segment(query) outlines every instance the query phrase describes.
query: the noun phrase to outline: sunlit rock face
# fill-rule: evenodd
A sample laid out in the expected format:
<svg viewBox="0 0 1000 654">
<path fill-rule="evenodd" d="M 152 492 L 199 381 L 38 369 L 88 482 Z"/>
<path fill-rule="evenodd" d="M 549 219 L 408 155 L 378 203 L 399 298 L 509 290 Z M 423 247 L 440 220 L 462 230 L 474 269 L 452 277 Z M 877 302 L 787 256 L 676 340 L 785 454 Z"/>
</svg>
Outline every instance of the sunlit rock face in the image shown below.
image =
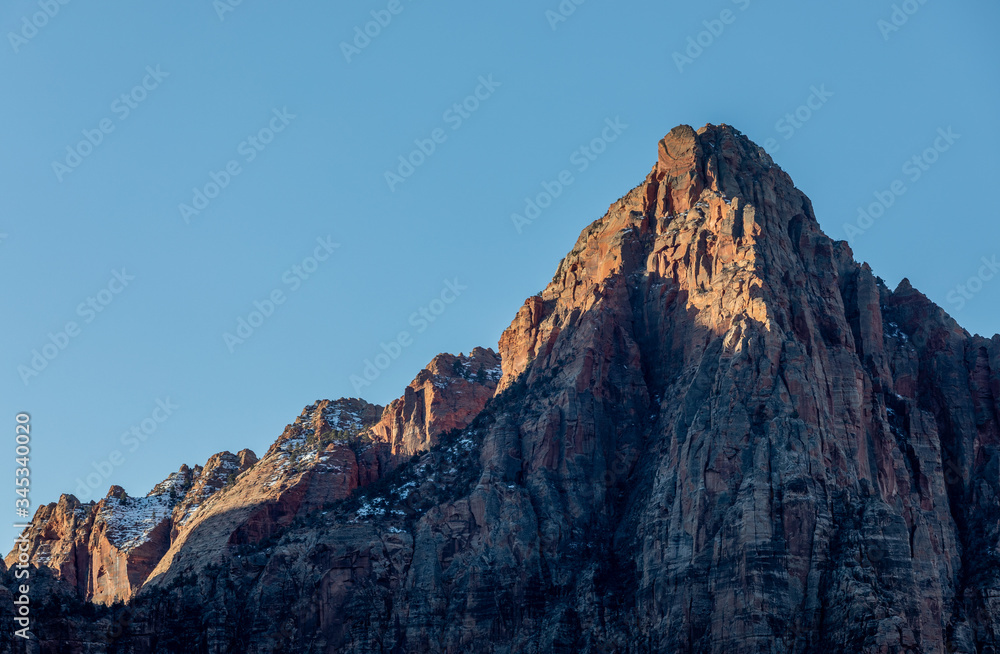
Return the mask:
<svg viewBox="0 0 1000 654">
<path fill-rule="evenodd" d="M 483 408 L 488 400 L 494 395 L 501 372 L 500 359 L 492 349 L 476 348 L 468 356 L 444 354 L 438 355 L 417 376 L 406 389 L 403 396 L 389 404 L 379 421 L 371 429 L 372 437 L 389 444 L 393 454 L 408 456 L 428 449 L 436 443 L 439 435 L 448 431 L 466 426 Z"/>
</svg>

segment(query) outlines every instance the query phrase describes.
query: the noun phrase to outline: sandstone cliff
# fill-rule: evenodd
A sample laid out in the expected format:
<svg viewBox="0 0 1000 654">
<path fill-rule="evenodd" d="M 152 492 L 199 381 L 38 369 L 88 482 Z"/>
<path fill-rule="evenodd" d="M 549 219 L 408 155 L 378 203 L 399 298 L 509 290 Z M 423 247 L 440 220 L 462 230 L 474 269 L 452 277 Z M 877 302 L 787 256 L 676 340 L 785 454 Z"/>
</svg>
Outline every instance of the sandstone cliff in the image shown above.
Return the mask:
<svg viewBox="0 0 1000 654">
<path fill-rule="evenodd" d="M 469 356 L 444 354 L 435 357 L 407 388 L 405 395 L 385 408 L 357 399 L 323 400 L 305 408 L 259 461 L 251 450 L 215 454 L 203 466 L 184 467 L 153 488 L 146 497 L 132 498 L 116 485 L 101 502 L 82 504 L 73 495 L 63 495 L 58 502 L 38 509 L 25 536 L 30 540 L 30 560 L 35 566 L 48 568 L 82 599 L 103 605 L 128 600 L 148 581 L 157 585 L 225 561 L 232 547 L 259 543 L 301 516 L 350 496 L 355 489 L 373 483 L 417 450 L 425 450 L 445 431 L 466 426 L 492 396 L 499 376 L 499 360 L 493 351 L 477 347 Z M 13 562 L 18 553 L 12 550 L 6 561 Z"/>
<path fill-rule="evenodd" d="M 389 444 L 393 454 L 408 456 L 428 449 L 436 443 L 439 435 L 450 430 L 466 426 L 482 409 L 495 392 L 500 375 L 500 359 L 491 349 L 475 348 L 468 357 L 443 354 L 434 358 L 405 389 L 403 397 L 393 401 L 386 409 L 381 419 L 371 428 L 372 438 Z"/>
<path fill-rule="evenodd" d="M 974 337 L 905 281 L 892 291 L 842 243 L 823 235 L 808 199 L 766 153 L 730 126 L 676 127 L 661 142 L 652 173 L 583 232 L 543 293 L 527 300 L 499 341 L 502 373 L 494 398 L 440 430 L 426 426 L 438 385 L 419 378 L 363 437 L 375 454 L 363 465 L 344 453 L 336 465 L 348 470 L 378 470 L 367 484 L 337 481 L 342 471 L 312 473 L 334 486 L 295 520 L 272 516 L 242 530 L 216 509 L 192 520 L 127 609 L 109 609 L 88 623 L 67 615 L 39 623 L 43 651 L 190 652 L 442 652 L 983 653 L 1000 646 L 1000 337 Z M 301 485 L 279 454 L 311 427 L 294 428 L 220 500 L 242 513 L 246 494 L 270 481 L 254 471 L 267 468 L 289 494 Z M 303 488 L 287 505 L 308 503 Z"/>
<path fill-rule="evenodd" d="M 30 544 L 28 551 L 32 565 L 50 569 L 82 598 L 99 604 L 108 604 L 129 599 L 142 585 L 169 547 L 173 536 L 184 524 L 188 516 L 213 494 L 224 486 L 228 477 L 246 470 L 256 459 L 252 452 L 245 450 L 238 455 L 225 452 L 213 456 L 204 467 L 196 466 L 193 470 L 185 466 L 159 484 L 145 497 L 129 497 L 122 487 L 112 486 L 106 497 L 98 502 L 81 503 L 73 495 L 63 495 L 57 503 L 39 507 L 25 535 Z M 13 564 L 18 554 L 16 547 L 7 557 L 7 564 Z"/>
</svg>

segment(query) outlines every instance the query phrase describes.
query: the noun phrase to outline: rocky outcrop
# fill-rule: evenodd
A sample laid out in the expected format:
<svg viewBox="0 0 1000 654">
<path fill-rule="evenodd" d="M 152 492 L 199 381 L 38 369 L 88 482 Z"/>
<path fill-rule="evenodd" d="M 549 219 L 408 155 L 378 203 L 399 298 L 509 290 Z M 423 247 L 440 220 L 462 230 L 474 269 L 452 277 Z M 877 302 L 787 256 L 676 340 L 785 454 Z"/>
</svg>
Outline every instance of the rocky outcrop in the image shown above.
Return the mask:
<svg viewBox="0 0 1000 654">
<path fill-rule="evenodd" d="M 493 351 L 477 348 L 469 356 L 437 355 L 407 388 L 405 395 L 384 409 L 359 399 L 322 400 L 305 408 L 293 424 L 289 425 L 259 462 L 253 451 L 223 452 L 210 457 L 204 466 L 183 466 L 143 498 L 132 498 L 116 485 L 101 502 L 82 504 L 72 495 L 63 495 L 59 502 L 39 509 L 28 531 L 32 565 L 48 567 L 83 599 L 103 605 L 129 599 L 144 583 L 168 584 L 180 576 L 196 573 L 227 559 L 231 548 L 258 544 L 301 517 L 350 496 L 357 488 L 371 484 L 414 453 L 428 449 L 442 433 L 466 426 L 492 396 L 499 376 L 499 360 Z"/>
<path fill-rule="evenodd" d="M 150 576 L 149 583 L 153 585 L 168 584 L 185 575 L 204 571 L 208 567 L 220 565 L 230 556 L 231 547 L 256 544 L 267 540 L 279 530 L 290 525 L 297 515 L 347 497 L 359 486 L 379 479 L 387 456 L 379 457 L 369 443 L 358 440 L 358 436 L 373 424 L 383 408 L 357 399 L 342 399 L 334 401 L 323 400 L 306 407 L 294 423 L 290 424 L 260 460 L 239 476 L 221 493 L 214 494 L 195 511 L 181 520 L 182 527 Z"/>
<path fill-rule="evenodd" d="M 377 482 L 414 454 L 431 448 L 442 433 L 466 427 L 494 393 L 500 373 L 499 359 L 493 351 L 477 347 L 469 356 L 442 354 L 434 358 L 407 387 L 404 395 L 383 409 L 359 399 L 324 400 L 305 408 L 301 416 L 285 430 L 260 461 L 237 480 L 233 487 L 201 510 L 173 542 L 149 579 L 152 587 L 165 587 L 182 577 L 228 561 L 233 552 L 260 546 L 297 520 L 315 522 L 317 514 L 335 502 L 349 498 L 356 490 Z"/>
<path fill-rule="evenodd" d="M 28 553 L 32 564 L 37 567 L 48 567 L 75 589 L 79 589 L 84 595 L 89 585 L 90 573 L 89 544 L 95 510 L 94 503 L 81 504 L 73 495 L 62 495 L 58 502 L 39 507 L 25 536 L 30 542 Z M 5 564 L 9 568 L 17 561 L 18 551 L 16 546 L 6 557 Z"/>
<path fill-rule="evenodd" d="M 543 293 L 528 299 L 499 341 L 502 376 L 484 408 L 454 404 L 433 379 L 449 370 L 442 360 L 371 428 L 361 447 L 336 459 L 348 476 L 370 474 L 370 481 L 323 491 L 311 511 L 301 511 L 309 493 L 290 454 L 302 443 L 342 447 L 324 435 L 325 408 L 313 405 L 264 458 L 201 509 L 130 605 L 128 625 L 113 640 L 81 621 L 51 629 L 51 647 L 84 642 L 95 651 L 166 652 L 656 652 L 882 654 L 994 651 L 1000 644 L 1000 338 L 973 337 L 905 281 L 892 291 L 842 243 L 822 234 L 808 199 L 766 153 L 731 127 L 675 128 L 660 142 L 657 162 L 646 179 L 584 230 Z M 286 492 L 286 505 L 235 540 L 251 492 L 272 478 Z M 448 431 L 426 425 L 436 406 L 469 409 Z"/>
<path fill-rule="evenodd" d="M 99 604 L 109 604 L 128 600 L 143 584 L 169 547 L 173 538 L 191 513 L 204 501 L 256 461 L 254 453 L 244 449 L 237 455 L 225 452 L 212 456 L 204 468 L 197 466 L 192 470 L 186 465 L 153 488 L 146 497 L 131 497 L 119 486 L 112 486 L 106 497 L 98 502 L 81 503 L 72 495 L 63 495 L 58 502 L 39 507 L 24 536 L 29 542 L 28 551 L 32 565 L 49 569 L 81 598 Z M 16 560 L 18 551 L 16 547 L 7 557 L 8 564 Z"/>
<path fill-rule="evenodd" d="M 428 449 L 436 443 L 439 435 L 450 430 L 464 428 L 483 408 L 488 400 L 494 395 L 501 370 L 500 359 L 492 349 L 476 348 L 468 356 L 444 354 L 436 356 L 405 389 L 403 396 L 389 404 L 378 423 L 371 428 L 372 438 L 389 444 L 393 454 L 408 456 Z"/>
</svg>

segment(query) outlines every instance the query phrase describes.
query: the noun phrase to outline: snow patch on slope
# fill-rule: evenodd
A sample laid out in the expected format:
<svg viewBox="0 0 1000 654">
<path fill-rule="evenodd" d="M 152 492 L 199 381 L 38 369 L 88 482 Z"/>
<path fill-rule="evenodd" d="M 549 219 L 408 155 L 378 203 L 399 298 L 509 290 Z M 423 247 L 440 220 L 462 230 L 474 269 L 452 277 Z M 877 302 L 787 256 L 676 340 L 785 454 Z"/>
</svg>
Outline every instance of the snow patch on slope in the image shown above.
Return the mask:
<svg viewBox="0 0 1000 654">
<path fill-rule="evenodd" d="M 137 548 L 149 540 L 150 535 L 157 525 L 169 518 L 174 504 L 168 495 L 154 495 L 135 499 L 127 496 L 106 498 L 97 519 L 107 525 L 105 534 L 109 542 L 121 551 L 127 553 Z"/>
</svg>

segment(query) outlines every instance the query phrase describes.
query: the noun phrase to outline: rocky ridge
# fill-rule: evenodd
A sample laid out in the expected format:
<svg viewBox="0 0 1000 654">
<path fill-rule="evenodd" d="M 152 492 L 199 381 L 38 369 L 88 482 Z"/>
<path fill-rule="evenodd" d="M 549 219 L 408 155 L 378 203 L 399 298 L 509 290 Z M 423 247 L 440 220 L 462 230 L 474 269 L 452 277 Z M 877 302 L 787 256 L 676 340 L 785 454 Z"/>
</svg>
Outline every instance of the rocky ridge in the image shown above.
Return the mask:
<svg viewBox="0 0 1000 654">
<path fill-rule="evenodd" d="M 499 362 L 493 351 L 478 348 L 467 357 L 444 354 L 435 357 L 408 387 L 406 395 L 385 408 L 357 399 L 323 400 L 306 407 L 259 460 L 251 450 L 213 455 L 204 466 L 183 466 L 154 487 L 147 496 L 134 498 L 115 485 L 101 502 L 80 503 L 73 495 L 63 495 L 58 502 L 39 508 L 27 532 L 31 564 L 48 568 L 85 600 L 105 605 L 128 600 L 152 577 L 153 584 L 218 563 L 217 553 L 232 545 L 247 545 L 264 539 L 302 515 L 349 496 L 355 489 L 372 483 L 419 448 L 425 449 L 442 432 L 468 424 L 492 395 L 499 375 Z M 174 555 L 183 549 L 199 551 L 189 564 L 177 565 Z M 13 563 L 18 553 L 12 550 L 6 560 Z"/>
</svg>

